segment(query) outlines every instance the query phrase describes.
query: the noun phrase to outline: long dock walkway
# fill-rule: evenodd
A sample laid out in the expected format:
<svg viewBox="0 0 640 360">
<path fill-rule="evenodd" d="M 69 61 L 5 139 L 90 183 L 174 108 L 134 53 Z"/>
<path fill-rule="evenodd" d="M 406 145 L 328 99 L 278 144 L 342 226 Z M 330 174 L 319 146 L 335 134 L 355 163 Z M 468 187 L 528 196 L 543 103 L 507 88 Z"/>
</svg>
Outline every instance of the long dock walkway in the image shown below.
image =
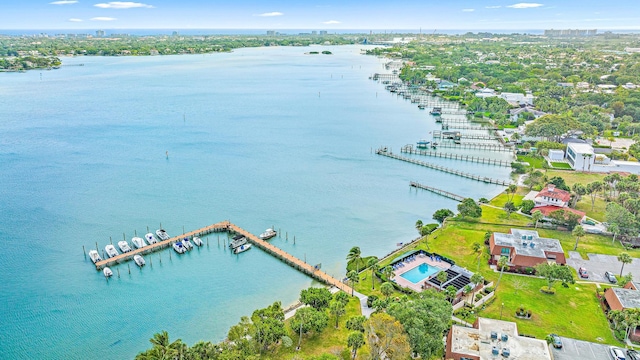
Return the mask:
<svg viewBox="0 0 640 360">
<path fill-rule="evenodd" d="M 510 185 L 511 182 L 506 180 L 501 180 L 467 173 L 457 170 L 448 168 L 434 164 L 418 160 L 397 155 L 392 153 L 388 151 L 386 147 L 383 147 L 377 150 L 376 149 L 376 154 L 411 163 L 429 168 L 451 174 L 470 179 L 482 182 L 499 185 L 506 186 Z"/>
<path fill-rule="evenodd" d="M 514 148 L 506 147 L 501 144 L 481 143 L 466 143 L 456 144 L 452 142 L 441 142 L 436 146 L 443 148 L 471 149 L 481 150 L 485 151 L 504 152 L 508 152 L 513 153 L 515 152 Z"/>
<path fill-rule="evenodd" d="M 502 160 L 479 157 L 472 156 L 459 154 L 448 153 L 426 150 L 415 149 L 412 145 L 407 145 L 401 148 L 401 153 L 405 153 L 426 156 L 438 157 L 443 158 L 472 162 L 476 163 L 493 165 L 505 167 L 511 167 L 512 161 L 506 160 Z"/>
<path fill-rule="evenodd" d="M 450 192 L 432 187 L 415 182 L 411 181 L 409 186 L 413 187 L 418 188 L 429 191 L 448 198 L 461 202 L 465 199 L 464 197 Z"/>
<path fill-rule="evenodd" d="M 135 254 L 144 254 L 158 250 L 170 246 L 174 243 L 187 237 L 200 236 L 215 232 L 227 232 L 231 222 L 224 221 L 211 225 L 162 241 L 144 247 L 139 249 L 135 249 L 129 252 L 123 253 L 111 258 L 107 258 L 95 264 L 97 269 L 99 270 L 111 265 L 132 259 Z"/>
<path fill-rule="evenodd" d="M 350 294 L 353 294 L 353 289 L 339 280 L 329 275 L 323 271 L 299 259 L 277 247 L 259 238 L 253 234 L 233 224 L 229 224 L 229 231 L 231 231 L 246 237 L 248 241 L 298 270 L 326 284 L 333 286 Z"/>
</svg>

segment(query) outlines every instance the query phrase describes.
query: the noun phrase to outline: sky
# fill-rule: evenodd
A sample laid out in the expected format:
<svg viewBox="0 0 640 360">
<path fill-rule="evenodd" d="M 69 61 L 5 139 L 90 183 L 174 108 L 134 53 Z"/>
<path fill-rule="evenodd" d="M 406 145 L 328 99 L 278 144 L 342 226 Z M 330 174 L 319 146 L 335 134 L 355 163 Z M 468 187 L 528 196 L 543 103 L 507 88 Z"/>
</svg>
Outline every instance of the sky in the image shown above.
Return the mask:
<svg viewBox="0 0 640 360">
<path fill-rule="evenodd" d="M 130 1 L 70 0 L 2 0 L 0 4 L 0 29 L 269 29 L 274 30 L 307 29 L 337 31 L 343 29 L 381 30 L 420 29 L 426 33 L 442 30 L 522 30 L 560 29 L 640 30 L 640 0 L 534 0 L 527 2 L 500 0 L 333 0 L 281 0 L 269 1 L 247 0 L 154 0 Z"/>
</svg>

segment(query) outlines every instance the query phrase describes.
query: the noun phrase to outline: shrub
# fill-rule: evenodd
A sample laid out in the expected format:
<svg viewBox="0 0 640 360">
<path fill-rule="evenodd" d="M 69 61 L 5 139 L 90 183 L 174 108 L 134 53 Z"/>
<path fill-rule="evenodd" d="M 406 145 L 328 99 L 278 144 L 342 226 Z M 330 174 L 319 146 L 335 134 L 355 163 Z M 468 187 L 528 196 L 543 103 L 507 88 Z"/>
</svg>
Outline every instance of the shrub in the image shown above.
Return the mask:
<svg viewBox="0 0 640 360">
<path fill-rule="evenodd" d="M 479 203 L 483 203 L 484 204 L 489 203 L 489 200 L 486 198 L 483 197 L 479 199 Z"/>
<path fill-rule="evenodd" d="M 372 308 L 373 304 L 377 299 L 378 301 L 378 296 L 374 295 L 370 295 L 372 296 L 368 296 L 367 301 L 367 306 L 370 308 Z"/>
<path fill-rule="evenodd" d="M 486 294 L 488 294 L 494 291 L 494 287 L 485 287 L 483 291 Z"/>
<path fill-rule="evenodd" d="M 526 274 L 531 275 L 534 273 L 534 269 L 530 267 L 527 267 L 525 270 Z"/>
<path fill-rule="evenodd" d="M 531 210 L 534 208 L 535 204 L 535 202 L 531 200 L 523 200 L 521 204 L 521 208 L 522 212 L 530 215 L 531 214 Z"/>
<path fill-rule="evenodd" d="M 541 292 L 545 294 L 549 294 L 551 295 L 555 294 L 555 289 L 551 288 L 550 290 L 548 287 L 545 286 L 541 288 L 540 291 Z"/>
<path fill-rule="evenodd" d="M 475 301 L 480 301 L 478 300 L 482 299 L 483 295 L 481 293 L 477 293 L 475 296 Z"/>
</svg>

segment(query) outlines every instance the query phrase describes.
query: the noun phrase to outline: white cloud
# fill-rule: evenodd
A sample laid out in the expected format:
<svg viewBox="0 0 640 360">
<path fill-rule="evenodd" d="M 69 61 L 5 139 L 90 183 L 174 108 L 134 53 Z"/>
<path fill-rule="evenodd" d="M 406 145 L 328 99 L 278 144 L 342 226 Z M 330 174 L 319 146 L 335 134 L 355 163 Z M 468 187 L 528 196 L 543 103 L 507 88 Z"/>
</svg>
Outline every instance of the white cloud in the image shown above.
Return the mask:
<svg viewBox="0 0 640 360">
<path fill-rule="evenodd" d="M 75 18 L 71 18 L 66 21 L 71 22 L 80 22 L 84 21 L 81 19 Z"/>
<path fill-rule="evenodd" d="M 55 1 L 48 4 L 57 5 L 65 5 L 78 3 L 78 1 L 68 0 L 64 0 L 60 1 Z"/>
<path fill-rule="evenodd" d="M 339 24 L 342 22 L 335 20 L 331 20 L 323 22 L 323 24 L 331 25 L 335 24 Z"/>
<path fill-rule="evenodd" d="M 106 17 L 95 17 L 90 19 L 90 20 L 95 21 L 113 21 L 117 20 L 116 18 Z"/>
<path fill-rule="evenodd" d="M 469 9 L 462 9 L 462 12 L 474 12 L 475 10 L 476 9 L 472 9 L 468 8 Z"/>
<path fill-rule="evenodd" d="M 518 3 L 516 4 L 515 4 L 507 6 L 509 8 L 521 9 L 530 8 L 536 8 L 544 6 L 542 5 L 544 4 L 536 3 Z"/>
<path fill-rule="evenodd" d="M 487 6 L 484 8 L 491 9 L 497 9 L 503 7 L 501 6 L 497 5 L 499 6 Z"/>
<path fill-rule="evenodd" d="M 269 13 L 264 13 L 256 15 L 256 16 L 267 17 L 272 17 L 285 15 L 283 13 L 279 12 L 267 12 Z"/>
<path fill-rule="evenodd" d="M 142 8 L 154 8 L 154 6 L 142 3 L 132 2 L 125 2 L 115 1 L 117 2 L 99 3 L 94 5 L 95 7 L 102 8 L 119 9 Z"/>
</svg>

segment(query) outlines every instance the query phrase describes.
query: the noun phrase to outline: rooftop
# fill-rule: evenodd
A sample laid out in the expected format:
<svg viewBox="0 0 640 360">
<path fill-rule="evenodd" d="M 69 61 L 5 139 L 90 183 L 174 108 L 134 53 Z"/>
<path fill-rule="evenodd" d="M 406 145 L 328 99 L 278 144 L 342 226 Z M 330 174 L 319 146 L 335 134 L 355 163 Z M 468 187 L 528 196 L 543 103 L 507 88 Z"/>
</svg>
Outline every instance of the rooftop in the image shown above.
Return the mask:
<svg viewBox="0 0 640 360">
<path fill-rule="evenodd" d="M 611 289 L 617 297 L 624 308 L 640 308 L 640 291 L 631 289 L 617 288 L 611 288 Z"/>
<path fill-rule="evenodd" d="M 501 246 L 514 248 L 514 252 L 519 255 L 546 258 L 545 252 L 564 252 L 560 243 L 557 239 L 543 238 L 539 237 L 538 232 L 533 230 L 529 230 L 511 229 L 511 234 L 499 233 L 494 233 L 494 241 L 496 245 Z"/>
<path fill-rule="evenodd" d="M 592 146 L 586 143 L 577 143 L 571 142 L 566 145 L 571 148 L 575 151 L 582 154 L 592 154 L 594 153 L 593 148 Z"/>
<path fill-rule="evenodd" d="M 473 356 L 479 356 L 481 360 L 485 360 L 499 358 L 491 353 L 495 346 L 502 353 L 503 349 L 508 349 L 509 353 L 509 358 L 521 360 L 542 360 L 551 359 L 549 348 L 546 342 L 542 340 L 518 336 L 517 325 L 512 322 L 482 318 L 478 318 L 477 328 L 469 328 L 453 325 L 451 330 L 452 334 L 451 341 L 451 351 L 457 354 L 463 354 Z"/>
<path fill-rule="evenodd" d="M 572 208 L 566 207 L 562 207 L 550 205 L 545 206 L 533 207 L 532 212 L 537 210 L 541 212 L 544 216 L 549 216 L 552 212 L 556 211 L 561 210 L 561 211 L 570 212 L 580 216 L 581 218 L 587 215 L 585 214 L 587 213 Z"/>
<path fill-rule="evenodd" d="M 536 197 L 546 197 L 555 199 L 559 199 L 565 202 L 567 202 L 570 200 L 571 196 L 569 192 L 561 189 L 556 188 L 554 184 L 548 184 L 547 187 L 540 191 Z"/>
</svg>

